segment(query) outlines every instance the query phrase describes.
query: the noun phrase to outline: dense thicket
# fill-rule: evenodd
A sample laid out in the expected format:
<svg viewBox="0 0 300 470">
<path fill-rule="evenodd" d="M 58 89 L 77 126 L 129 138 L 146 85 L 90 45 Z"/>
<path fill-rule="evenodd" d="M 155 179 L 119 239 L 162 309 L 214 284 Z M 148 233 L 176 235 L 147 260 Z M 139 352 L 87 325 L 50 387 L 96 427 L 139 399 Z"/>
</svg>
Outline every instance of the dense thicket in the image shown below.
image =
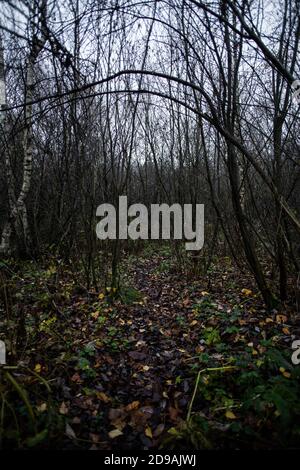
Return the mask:
<svg viewBox="0 0 300 470">
<path fill-rule="evenodd" d="M 52 248 L 67 260 L 79 255 L 84 258 L 88 283 L 95 282 L 94 267 L 100 250 L 112 248 L 114 272 L 120 252 L 117 242 L 110 247 L 96 239 L 96 207 L 103 202 L 117 203 L 118 195 L 127 194 L 130 203 L 205 203 L 206 223 L 205 248 L 194 262 L 207 267 L 212 256 L 220 251 L 233 257 L 242 269 L 247 263 L 268 307 L 274 305 L 274 297 L 287 299 L 289 279 L 295 279 L 299 268 L 299 109 L 295 81 L 300 76 L 299 47 L 300 21 L 299 2 L 292 0 L 265 2 L 258 0 L 185 0 L 147 1 L 61 0 L 7 1 L 1 3 L 1 47 L 0 64 L 1 98 L 0 207 L 1 250 L 5 255 L 18 251 L 34 257 Z M 177 256 L 183 256 L 176 244 Z"/>
</svg>

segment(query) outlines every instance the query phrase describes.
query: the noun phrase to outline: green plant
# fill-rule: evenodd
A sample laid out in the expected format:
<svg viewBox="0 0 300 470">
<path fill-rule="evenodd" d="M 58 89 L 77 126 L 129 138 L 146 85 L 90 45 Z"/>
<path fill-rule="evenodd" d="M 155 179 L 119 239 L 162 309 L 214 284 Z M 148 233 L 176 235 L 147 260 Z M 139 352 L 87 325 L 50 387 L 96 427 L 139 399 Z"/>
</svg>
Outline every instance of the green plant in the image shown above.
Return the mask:
<svg viewBox="0 0 300 470">
<path fill-rule="evenodd" d="M 96 373 L 92 367 L 91 366 L 90 360 L 85 357 L 81 357 L 78 359 L 78 363 L 77 366 L 79 369 L 79 370 L 83 372 L 86 377 L 92 379 L 96 377 Z"/>
<path fill-rule="evenodd" d="M 131 287 L 124 287 L 119 290 L 118 295 L 121 301 L 126 304 L 131 304 L 136 302 L 140 302 L 142 299 L 142 295 L 138 290 Z"/>
<path fill-rule="evenodd" d="M 161 447 L 167 447 L 173 449 L 178 447 L 185 450 L 191 448 L 198 450 L 205 449 L 212 449 L 212 444 L 207 437 L 208 432 L 208 426 L 206 420 L 198 416 L 194 416 L 191 420 L 187 421 L 182 421 L 177 427 L 173 427 L 168 430 L 168 435 L 163 441 Z"/>
<path fill-rule="evenodd" d="M 203 333 L 203 336 L 207 345 L 209 346 L 214 345 L 221 342 L 220 334 L 217 328 L 210 327 L 206 327 Z"/>
<path fill-rule="evenodd" d="M 52 404 L 51 389 L 47 381 L 34 371 L 22 366 L 0 366 L 0 447 L 11 448 L 29 448 L 41 445 L 54 429 L 57 424 L 53 418 L 53 409 Z M 43 413 L 40 413 L 34 403 L 37 398 L 46 393 Z"/>
</svg>

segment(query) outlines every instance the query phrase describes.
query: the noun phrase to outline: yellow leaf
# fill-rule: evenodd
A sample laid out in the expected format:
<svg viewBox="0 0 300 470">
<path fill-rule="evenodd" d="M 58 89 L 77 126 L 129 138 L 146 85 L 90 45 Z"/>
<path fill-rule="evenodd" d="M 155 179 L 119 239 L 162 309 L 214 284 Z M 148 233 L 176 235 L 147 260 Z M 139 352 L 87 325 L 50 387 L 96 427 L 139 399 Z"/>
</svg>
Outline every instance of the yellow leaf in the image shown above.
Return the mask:
<svg viewBox="0 0 300 470">
<path fill-rule="evenodd" d="M 290 332 L 289 328 L 285 327 L 282 329 L 282 331 L 285 335 L 289 335 L 290 333 Z"/>
<path fill-rule="evenodd" d="M 206 385 L 209 383 L 209 377 L 206 375 L 205 374 L 202 378 L 203 383 Z"/>
<path fill-rule="evenodd" d="M 144 366 L 142 366 L 142 370 L 146 372 L 150 369 L 150 367 L 146 365 Z"/>
<path fill-rule="evenodd" d="M 99 316 L 99 311 L 96 311 L 91 314 L 92 318 L 97 319 Z"/>
<path fill-rule="evenodd" d="M 269 317 L 267 317 L 265 321 L 265 323 L 269 323 L 273 322 L 273 319 Z"/>
<path fill-rule="evenodd" d="M 206 296 L 210 294 L 206 291 L 202 291 L 201 294 L 202 296 Z"/>
<path fill-rule="evenodd" d="M 241 290 L 242 294 L 244 294 L 246 296 L 250 296 L 252 293 L 253 292 L 249 289 L 244 288 L 243 290 L 242 288 L 242 292 Z"/>
<path fill-rule="evenodd" d="M 115 430 L 110 431 L 108 434 L 111 439 L 113 439 L 123 434 L 123 432 L 118 429 L 113 429 Z"/>
<path fill-rule="evenodd" d="M 252 355 L 258 355 L 258 350 L 257 352 L 254 348 L 252 351 Z"/>
<path fill-rule="evenodd" d="M 279 370 L 282 374 L 284 377 L 289 378 L 291 377 L 291 374 L 287 371 L 286 371 L 284 367 L 280 367 Z"/>
<path fill-rule="evenodd" d="M 194 326 L 198 323 L 197 320 L 193 320 L 190 324 L 190 326 Z"/>
<path fill-rule="evenodd" d="M 103 392 L 97 392 L 96 396 L 98 396 L 96 397 L 105 403 L 109 403 L 111 400 L 112 399 Z"/>
<path fill-rule="evenodd" d="M 40 373 L 42 369 L 42 368 L 41 364 L 36 364 L 34 370 L 36 373 Z"/>
<path fill-rule="evenodd" d="M 145 430 L 145 435 L 150 438 L 151 438 L 153 437 L 151 428 L 148 426 L 147 426 Z"/>
<path fill-rule="evenodd" d="M 102 300 L 105 296 L 103 293 L 100 293 L 98 297 L 98 299 Z"/>
<path fill-rule="evenodd" d="M 106 287 L 106 291 L 109 292 L 111 291 L 111 287 Z"/>
<path fill-rule="evenodd" d="M 225 415 L 227 419 L 231 419 L 232 420 L 237 419 L 236 415 L 230 410 L 227 410 L 225 414 Z"/>
</svg>

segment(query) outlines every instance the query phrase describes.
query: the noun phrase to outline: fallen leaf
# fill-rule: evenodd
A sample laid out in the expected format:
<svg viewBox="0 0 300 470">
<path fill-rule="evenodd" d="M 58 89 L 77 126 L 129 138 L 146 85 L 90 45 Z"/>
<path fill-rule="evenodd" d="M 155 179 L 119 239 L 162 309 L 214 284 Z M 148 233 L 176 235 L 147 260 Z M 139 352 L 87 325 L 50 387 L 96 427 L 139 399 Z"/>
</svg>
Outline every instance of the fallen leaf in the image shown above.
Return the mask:
<svg viewBox="0 0 300 470">
<path fill-rule="evenodd" d="M 62 402 L 61 406 L 60 404 L 59 410 L 60 414 L 66 415 L 68 413 L 69 409 L 65 403 L 66 402 Z"/>
<path fill-rule="evenodd" d="M 165 427 L 163 423 L 162 423 L 158 425 L 153 434 L 154 437 L 157 437 L 161 435 L 164 430 Z"/>
<path fill-rule="evenodd" d="M 82 381 L 80 376 L 77 372 L 71 377 L 71 381 L 78 383 Z"/>
<path fill-rule="evenodd" d="M 126 411 L 131 411 L 135 409 L 139 408 L 140 404 L 140 402 L 138 401 L 133 401 L 133 402 L 129 404 L 125 407 Z"/>
<path fill-rule="evenodd" d="M 137 360 L 141 360 L 141 361 L 146 359 L 147 355 L 145 353 L 137 351 L 130 351 L 128 354 L 132 359 Z"/>
<path fill-rule="evenodd" d="M 282 374 L 284 377 L 289 378 L 291 377 L 291 374 L 287 371 L 286 371 L 284 367 L 280 367 L 279 370 Z"/>
<path fill-rule="evenodd" d="M 244 288 L 244 289 L 241 290 L 241 291 L 243 295 L 248 296 L 252 295 L 252 291 L 249 289 Z"/>
<path fill-rule="evenodd" d="M 178 415 L 180 414 L 180 410 L 178 410 L 178 409 L 171 406 L 170 405 L 168 409 L 169 413 L 170 419 L 175 422 L 179 421 L 178 420 Z"/>
<path fill-rule="evenodd" d="M 97 398 L 105 403 L 109 403 L 111 400 L 112 399 L 103 392 L 97 392 L 96 397 L 97 395 Z"/>
<path fill-rule="evenodd" d="M 227 419 L 231 419 L 232 420 L 237 419 L 236 415 L 230 410 L 227 410 L 225 414 L 225 415 Z"/>
<path fill-rule="evenodd" d="M 111 439 L 113 439 L 121 435 L 123 435 L 123 432 L 118 429 L 113 429 L 115 430 L 110 431 L 108 434 Z"/>
<path fill-rule="evenodd" d="M 70 439 L 76 439 L 76 435 L 74 431 L 71 426 L 67 423 L 66 422 L 65 433 Z"/>
<path fill-rule="evenodd" d="M 147 426 L 145 430 L 145 435 L 150 438 L 152 439 L 153 436 L 151 428 L 148 426 Z"/>
<path fill-rule="evenodd" d="M 42 369 L 42 365 L 40 364 L 36 364 L 34 368 L 34 370 L 36 373 L 40 373 Z"/>
<path fill-rule="evenodd" d="M 91 440 L 95 443 L 99 443 L 101 439 L 99 435 L 98 434 L 90 433 L 89 436 Z"/>
<path fill-rule="evenodd" d="M 40 412 L 43 412 L 47 410 L 47 403 L 43 403 L 37 406 L 37 410 Z"/>
<path fill-rule="evenodd" d="M 285 323 L 287 320 L 287 316 L 285 315 L 280 314 L 276 315 L 276 322 L 279 323 Z"/>
</svg>

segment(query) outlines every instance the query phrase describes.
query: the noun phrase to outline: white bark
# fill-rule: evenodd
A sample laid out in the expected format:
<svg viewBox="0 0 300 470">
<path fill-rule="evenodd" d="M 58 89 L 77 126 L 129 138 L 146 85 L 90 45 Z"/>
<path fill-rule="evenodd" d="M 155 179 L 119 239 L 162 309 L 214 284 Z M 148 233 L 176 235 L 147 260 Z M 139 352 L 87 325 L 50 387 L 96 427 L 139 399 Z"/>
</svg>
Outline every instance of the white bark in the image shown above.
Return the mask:
<svg viewBox="0 0 300 470">
<path fill-rule="evenodd" d="M 2 128 L 5 118 L 6 96 L 5 82 L 4 65 L 4 54 L 2 38 L 0 35 L 0 103 L 1 107 L 0 116 L 0 124 Z"/>
<path fill-rule="evenodd" d="M 26 93 L 24 114 L 25 124 L 23 143 L 24 158 L 23 161 L 23 179 L 21 189 L 18 198 L 15 198 L 12 186 L 11 169 L 7 151 L 6 164 L 9 201 L 11 210 L 9 218 L 3 229 L 0 247 L 0 252 L 8 254 L 11 250 L 10 243 L 13 223 L 18 238 L 22 240 L 27 250 L 30 244 L 30 236 L 26 205 L 26 200 L 31 186 L 32 166 L 33 155 L 32 132 L 32 104 L 34 88 L 34 68 L 38 57 L 43 48 L 46 41 L 46 33 L 43 26 L 42 20 L 41 25 L 38 31 L 33 33 L 32 42 L 27 61 L 25 94 Z M 5 120 L 5 109 L 6 104 L 4 70 L 4 57 L 2 43 L 0 43 L 0 94 L 1 112 L 3 123 Z M 42 0 L 40 8 L 41 19 L 46 19 L 47 0 Z"/>
<path fill-rule="evenodd" d="M 4 56 L 4 51 L 2 38 L 0 35 L 0 124 L 1 140 L 4 144 L 6 138 L 5 134 L 6 130 L 5 122 L 6 124 L 6 92 L 5 79 Z M 11 225 L 10 221 L 7 221 L 4 226 L 2 233 L 0 248 L 0 253 L 9 253 L 10 247 Z M 9 160 L 7 148 L 5 152 L 6 169 L 8 169 L 7 165 Z M 10 174 L 10 169 L 8 172 L 8 177 Z M 6 145 L 3 145 L 4 150 Z"/>
</svg>

